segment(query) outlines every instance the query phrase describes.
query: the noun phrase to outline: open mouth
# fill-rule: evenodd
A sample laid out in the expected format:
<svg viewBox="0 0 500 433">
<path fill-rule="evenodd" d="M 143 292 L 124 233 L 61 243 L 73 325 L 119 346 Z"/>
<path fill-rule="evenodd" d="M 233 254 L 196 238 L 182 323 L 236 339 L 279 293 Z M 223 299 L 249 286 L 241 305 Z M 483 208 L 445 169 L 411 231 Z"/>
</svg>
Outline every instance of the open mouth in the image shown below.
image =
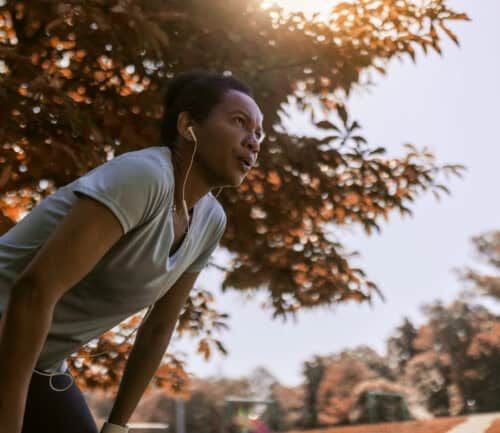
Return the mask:
<svg viewBox="0 0 500 433">
<path fill-rule="evenodd" d="M 249 171 L 252 167 L 252 165 L 249 161 L 244 158 L 237 158 L 238 161 L 240 165 L 245 171 Z"/>
</svg>

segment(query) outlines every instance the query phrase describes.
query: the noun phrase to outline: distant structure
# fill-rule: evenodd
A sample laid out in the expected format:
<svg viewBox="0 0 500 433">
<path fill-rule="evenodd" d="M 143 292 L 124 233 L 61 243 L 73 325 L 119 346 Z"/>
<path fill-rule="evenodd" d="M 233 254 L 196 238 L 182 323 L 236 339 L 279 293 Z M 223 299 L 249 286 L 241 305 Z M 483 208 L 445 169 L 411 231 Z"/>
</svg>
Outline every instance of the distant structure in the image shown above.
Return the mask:
<svg viewBox="0 0 500 433">
<path fill-rule="evenodd" d="M 408 407 L 405 396 L 403 394 L 379 391 L 370 391 L 365 394 L 362 402 L 361 403 L 364 409 L 361 421 L 372 423 L 402 421 L 411 419 L 410 413 Z"/>
<path fill-rule="evenodd" d="M 224 409 L 221 430 L 222 433 L 240 433 L 240 431 L 234 431 L 231 422 L 235 413 L 239 412 L 240 409 L 244 408 L 251 409 L 257 406 L 262 406 L 273 412 L 276 408 L 276 404 L 274 400 L 256 399 L 233 396 L 229 396 L 224 399 Z M 249 414 L 249 420 L 255 420 L 255 416 L 259 416 L 256 414 Z M 242 429 L 243 433 L 246 430 Z"/>
</svg>

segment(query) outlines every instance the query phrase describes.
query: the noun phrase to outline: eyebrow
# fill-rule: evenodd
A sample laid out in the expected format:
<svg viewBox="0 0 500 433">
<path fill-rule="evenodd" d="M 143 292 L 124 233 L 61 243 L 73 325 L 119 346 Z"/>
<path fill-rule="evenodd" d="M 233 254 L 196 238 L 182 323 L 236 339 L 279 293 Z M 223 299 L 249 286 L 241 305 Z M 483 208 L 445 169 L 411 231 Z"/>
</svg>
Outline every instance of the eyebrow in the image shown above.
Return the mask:
<svg viewBox="0 0 500 433">
<path fill-rule="evenodd" d="M 242 114 L 249 119 L 251 119 L 251 117 L 245 110 L 241 109 L 236 109 L 234 110 L 233 110 L 229 113 L 236 113 L 238 112 Z M 259 127 L 258 132 L 261 132 L 259 133 L 264 134 L 263 128 Z"/>
</svg>

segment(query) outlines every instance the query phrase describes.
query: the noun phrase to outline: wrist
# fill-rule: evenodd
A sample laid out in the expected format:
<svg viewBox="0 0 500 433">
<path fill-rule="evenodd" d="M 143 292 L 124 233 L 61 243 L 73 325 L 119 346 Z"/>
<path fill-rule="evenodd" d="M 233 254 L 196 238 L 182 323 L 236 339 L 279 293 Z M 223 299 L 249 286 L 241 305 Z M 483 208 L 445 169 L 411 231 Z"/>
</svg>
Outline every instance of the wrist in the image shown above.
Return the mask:
<svg viewBox="0 0 500 433">
<path fill-rule="evenodd" d="M 108 422 L 105 422 L 101 430 L 101 433 L 128 433 L 129 431 L 128 427 Z"/>
</svg>

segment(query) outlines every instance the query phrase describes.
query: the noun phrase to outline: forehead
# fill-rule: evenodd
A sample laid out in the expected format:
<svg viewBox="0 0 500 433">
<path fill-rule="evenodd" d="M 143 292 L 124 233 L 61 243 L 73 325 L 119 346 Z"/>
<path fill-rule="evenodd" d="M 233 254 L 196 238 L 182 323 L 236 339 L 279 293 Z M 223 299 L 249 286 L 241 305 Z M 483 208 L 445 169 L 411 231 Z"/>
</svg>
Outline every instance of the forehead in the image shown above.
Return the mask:
<svg viewBox="0 0 500 433">
<path fill-rule="evenodd" d="M 219 109 L 226 113 L 230 113 L 234 111 L 239 110 L 246 113 L 258 124 L 262 124 L 263 115 L 260 109 L 252 97 L 242 92 L 235 90 L 228 90 L 225 94 L 219 105 Z"/>
</svg>

